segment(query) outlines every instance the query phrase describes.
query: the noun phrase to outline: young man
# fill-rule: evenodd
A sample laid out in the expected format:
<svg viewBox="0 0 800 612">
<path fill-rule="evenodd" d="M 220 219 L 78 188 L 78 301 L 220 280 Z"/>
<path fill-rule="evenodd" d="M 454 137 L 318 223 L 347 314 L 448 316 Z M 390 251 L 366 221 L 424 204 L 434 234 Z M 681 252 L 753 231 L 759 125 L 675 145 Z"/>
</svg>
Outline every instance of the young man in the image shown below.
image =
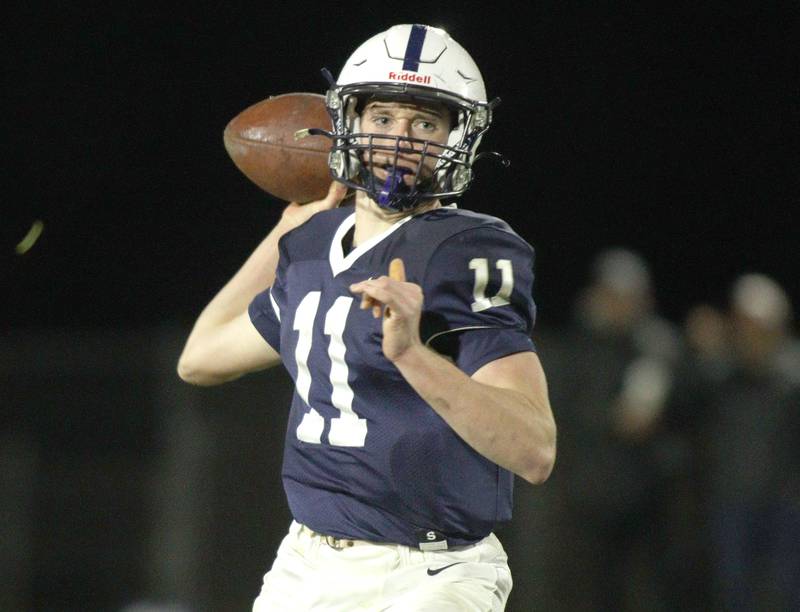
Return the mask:
<svg viewBox="0 0 800 612">
<path fill-rule="evenodd" d="M 480 137 L 490 125 L 493 103 L 487 102 L 481 75 L 468 53 L 440 29 L 403 24 L 371 38 L 353 54 L 326 98 L 334 126 L 330 164 L 334 181 L 325 200 L 304 205 L 290 204 L 274 229 L 198 318 L 179 361 L 180 377 L 194 384 L 215 384 L 283 362 L 296 383 L 285 444 L 283 480 L 294 521 L 256 600 L 254 610 L 503 610 L 512 582 L 503 548 L 492 532 L 494 524 L 510 519 L 513 474 L 535 484 L 547 479 L 555 458 L 555 429 L 542 369 L 530 338 L 535 310 L 532 298 L 532 248 L 499 219 L 443 206 L 440 197 L 454 198 L 467 190 Z M 355 208 L 337 207 L 349 187 L 356 191 Z"/>
</svg>

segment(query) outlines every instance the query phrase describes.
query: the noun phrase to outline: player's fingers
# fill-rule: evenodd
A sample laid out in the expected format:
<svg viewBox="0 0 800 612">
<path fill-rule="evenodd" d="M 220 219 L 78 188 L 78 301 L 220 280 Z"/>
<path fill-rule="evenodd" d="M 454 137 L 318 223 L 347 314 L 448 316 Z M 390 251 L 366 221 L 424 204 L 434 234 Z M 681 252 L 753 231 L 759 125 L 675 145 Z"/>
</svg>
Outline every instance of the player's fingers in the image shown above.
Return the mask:
<svg viewBox="0 0 800 612">
<path fill-rule="evenodd" d="M 349 286 L 352 293 L 362 293 L 362 305 L 365 304 L 365 299 L 370 301 L 367 306 L 362 307 L 368 307 L 376 303 L 386 304 L 394 299 L 394 295 L 391 289 L 387 286 L 382 284 L 379 279 L 372 279 Z"/>
<path fill-rule="evenodd" d="M 384 304 L 390 304 L 396 305 L 414 302 L 415 294 L 420 292 L 420 288 L 416 285 L 411 283 L 395 281 L 385 276 L 377 278 L 372 278 L 356 283 L 351 284 L 349 288 L 352 293 L 361 295 L 361 308 L 370 308 L 373 302 Z"/>
<path fill-rule="evenodd" d="M 399 258 L 394 258 L 396 259 L 391 260 L 389 267 L 389 277 L 394 280 L 402 282 L 406 282 L 405 270 L 403 261 Z"/>
<path fill-rule="evenodd" d="M 372 307 L 375 301 L 371 296 L 367 293 L 365 284 L 367 281 L 351 284 L 349 288 L 351 292 L 355 294 L 359 294 L 361 298 L 360 303 L 360 309 L 365 310 Z"/>
<path fill-rule="evenodd" d="M 318 212 L 325 210 L 336 208 L 347 193 L 347 187 L 337 181 L 333 180 L 325 197 L 319 200 L 301 204 L 296 202 L 292 202 L 288 204 L 283 213 L 283 218 L 288 221 L 294 227 L 301 225 Z"/>
<path fill-rule="evenodd" d="M 360 307 L 363 310 L 367 309 L 373 306 L 375 302 L 372 297 L 365 293 L 363 293 L 362 296 Z"/>
<path fill-rule="evenodd" d="M 337 181 L 332 181 L 327 193 L 324 197 L 318 200 L 299 205 L 305 213 L 315 213 L 324 210 L 336 208 L 347 193 L 347 187 L 343 184 Z"/>
<path fill-rule="evenodd" d="M 335 208 L 347 194 L 347 186 L 337 181 L 332 181 L 326 196 L 321 202 L 324 208 Z"/>
<path fill-rule="evenodd" d="M 360 309 L 363 310 L 371 309 L 374 317 L 377 318 L 381 316 L 382 307 L 380 303 L 375 299 L 366 293 L 362 293 L 362 296 L 360 305 Z"/>
</svg>

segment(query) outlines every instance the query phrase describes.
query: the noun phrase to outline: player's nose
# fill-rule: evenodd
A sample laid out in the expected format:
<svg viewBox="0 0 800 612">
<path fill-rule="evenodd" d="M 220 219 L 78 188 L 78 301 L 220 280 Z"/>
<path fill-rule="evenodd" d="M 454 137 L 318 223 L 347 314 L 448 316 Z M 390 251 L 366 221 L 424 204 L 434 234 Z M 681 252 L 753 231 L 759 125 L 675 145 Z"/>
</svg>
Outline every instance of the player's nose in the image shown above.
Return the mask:
<svg viewBox="0 0 800 612">
<path fill-rule="evenodd" d="M 411 136 L 411 121 L 408 119 L 398 119 L 394 124 L 391 129 L 390 134 L 393 136 L 407 137 Z"/>
</svg>

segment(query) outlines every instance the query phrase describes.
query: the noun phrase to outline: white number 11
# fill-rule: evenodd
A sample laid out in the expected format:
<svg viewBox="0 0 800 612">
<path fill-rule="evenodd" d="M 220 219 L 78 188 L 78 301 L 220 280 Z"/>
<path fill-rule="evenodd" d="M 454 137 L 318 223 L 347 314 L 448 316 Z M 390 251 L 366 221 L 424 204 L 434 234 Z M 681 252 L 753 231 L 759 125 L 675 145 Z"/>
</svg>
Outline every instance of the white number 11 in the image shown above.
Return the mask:
<svg viewBox="0 0 800 612">
<path fill-rule="evenodd" d="M 343 339 L 344 330 L 353 298 L 340 295 L 326 313 L 324 325 L 324 334 L 330 337 L 328 353 L 331 363 L 329 378 L 332 386 L 331 403 L 341 412 L 341 416 L 331 419 L 331 426 L 328 435 L 329 444 L 335 446 L 364 447 L 367 430 L 367 419 L 359 418 L 352 408 L 354 394 L 348 383 L 349 370 L 345 358 L 346 349 Z M 318 310 L 321 293 L 313 290 L 302 299 L 296 310 L 292 328 L 300 333 L 295 350 L 295 358 L 297 366 L 296 388 L 297 392 L 309 408 L 296 430 L 297 438 L 307 443 L 320 444 L 325 422 L 324 418 L 310 405 L 309 394 L 311 383 L 311 375 L 308 364 L 312 343 L 314 321 Z"/>
<path fill-rule="evenodd" d="M 473 312 L 479 312 L 490 308 L 509 304 L 513 289 L 513 271 L 511 259 L 499 259 L 496 263 L 496 268 L 501 271 L 501 285 L 496 295 L 491 297 L 486 297 L 485 292 L 489 277 L 489 267 L 487 258 L 475 258 L 469 261 L 469 268 L 475 271 L 475 281 L 473 291 L 474 302 L 470 305 Z"/>
</svg>

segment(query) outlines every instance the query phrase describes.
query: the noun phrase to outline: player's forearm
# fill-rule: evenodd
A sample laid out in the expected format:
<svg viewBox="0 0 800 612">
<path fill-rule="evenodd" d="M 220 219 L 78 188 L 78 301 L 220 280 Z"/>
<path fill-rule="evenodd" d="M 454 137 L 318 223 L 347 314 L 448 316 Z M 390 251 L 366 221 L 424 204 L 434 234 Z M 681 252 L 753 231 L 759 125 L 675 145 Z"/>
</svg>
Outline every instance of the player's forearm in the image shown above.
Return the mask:
<svg viewBox="0 0 800 612">
<path fill-rule="evenodd" d="M 544 482 L 551 472 L 555 457 L 555 428 L 548 405 L 539 405 L 519 391 L 492 386 L 475 381 L 441 356 L 421 345 L 416 345 L 394 363 L 409 383 L 426 402 L 475 450 L 492 461 L 533 483 Z"/>
</svg>

